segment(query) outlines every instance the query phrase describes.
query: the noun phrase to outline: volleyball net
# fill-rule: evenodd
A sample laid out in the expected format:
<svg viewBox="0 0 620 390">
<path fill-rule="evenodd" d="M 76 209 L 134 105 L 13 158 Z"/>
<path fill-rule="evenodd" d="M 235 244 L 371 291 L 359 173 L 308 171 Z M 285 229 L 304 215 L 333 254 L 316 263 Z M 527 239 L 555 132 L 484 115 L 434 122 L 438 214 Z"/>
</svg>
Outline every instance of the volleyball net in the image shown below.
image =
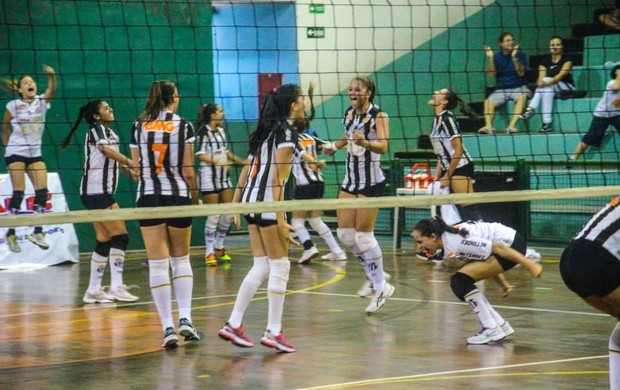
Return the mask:
<svg viewBox="0 0 620 390">
<path fill-rule="evenodd" d="M 84 162 L 83 148 L 86 125 L 82 126 L 66 150 L 59 147 L 83 105 L 90 99 L 105 99 L 116 112 L 115 130 L 120 134 L 122 151 L 128 154 L 129 128 L 143 109 L 152 80 L 169 79 L 176 83 L 182 98 L 178 114 L 193 122 L 202 103 L 219 103 L 226 112 L 226 128 L 232 152 L 243 157 L 247 154 L 247 141 L 256 124 L 262 99 L 270 89 L 283 83 L 299 83 L 305 91 L 311 81 L 315 83 L 316 116 L 311 125 L 321 139 L 336 140 L 343 134 L 342 116 L 349 104 L 346 91 L 353 75 L 370 75 L 377 84 L 376 102 L 390 117 L 390 147 L 382 161 L 389 180 L 387 196 L 397 196 L 397 189 L 406 187 L 404 177 L 415 163 L 427 163 L 434 169 L 435 161 L 428 140 L 434 114 L 427 103 L 435 90 L 450 86 L 467 103 L 470 110 L 455 110 L 463 133 L 463 143 L 472 156 L 485 188 L 499 191 L 521 160 L 527 165 L 528 173 L 513 190 L 558 190 L 557 194 L 572 193 L 573 199 L 546 198 L 532 201 L 529 213 L 533 231 L 548 231 L 558 216 L 566 218 L 589 213 L 603 200 L 579 198 L 580 190 L 592 194 L 590 187 L 611 186 L 610 196 L 618 182 L 618 139 L 609 133 L 600 148 L 589 150 L 578 163 L 564 163 L 590 125 L 594 108 L 602 96 L 611 71 L 620 57 L 620 37 L 601 25 L 595 17 L 616 4 L 612 1 L 555 1 L 413 0 L 235 1 L 169 0 L 158 2 L 131 0 L 28 0 L 2 2 L 0 18 L 0 78 L 15 79 L 24 74 L 34 75 L 42 94 L 47 84 L 42 65 L 51 65 L 57 72 L 58 90 L 47 115 L 42 154 L 50 172 L 58 172 L 71 210 L 82 210 L 78 190 Z M 549 53 L 549 39 L 556 35 L 564 37 L 564 53 L 572 59 L 575 88 L 583 93 L 555 99 L 553 117 L 554 133 L 540 135 L 541 115 L 518 123 L 519 134 L 505 135 L 514 105 L 499 109 L 495 119 L 496 135 L 476 135 L 477 129 L 483 126 L 482 105 L 495 80 L 485 74 L 484 44 L 497 51 L 499 33 L 510 31 L 528 57 L 526 80 L 533 91 L 540 63 Z M 344 173 L 344 152 L 340 152 L 326 161 L 326 207 L 342 207 L 334 200 Z M 133 210 L 137 185 L 122 177 L 117 192 L 121 219 L 139 219 L 149 211 Z M 395 204 L 419 206 L 416 202 L 436 202 L 417 195 L 384 203 L 377 226 L 378 232 L 391 232 Z M 39 216 L 3 217 L 3 226 Z M 206 205 L 201 209 L 180 209 L 192 215 L 214 211 Z M 404 212 L 405 224 L 422 209 Z M 234 166 L 232 178 L 234 182 L 240 169 Z M 5 102 L 19 95 L 5 93 Z M 562 229 L 556 236 L 567 237 Z M 467 199 L 472 204 L 481 197 Z"/>
</svg>

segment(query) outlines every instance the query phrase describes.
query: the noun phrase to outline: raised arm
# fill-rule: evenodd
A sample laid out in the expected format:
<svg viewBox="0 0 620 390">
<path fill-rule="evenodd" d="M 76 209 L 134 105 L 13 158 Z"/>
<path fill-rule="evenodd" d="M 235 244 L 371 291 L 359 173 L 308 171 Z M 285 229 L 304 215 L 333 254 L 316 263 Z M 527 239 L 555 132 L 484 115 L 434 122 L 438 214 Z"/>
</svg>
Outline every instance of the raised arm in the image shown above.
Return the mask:
<svg viewBox="0 0 620 390">
<path fill-rule="evenodd" d="M 56 92 L 57 86 L 56 76 L 55 71 L 52 67 L 48 66 L 44 66 L 44 72 L 47 74 L 48 78 L 48 85 L 44 95 L 44 100 L 45 98 L 46 102 L 50 102 L 54 96 Z"/>
</svg>

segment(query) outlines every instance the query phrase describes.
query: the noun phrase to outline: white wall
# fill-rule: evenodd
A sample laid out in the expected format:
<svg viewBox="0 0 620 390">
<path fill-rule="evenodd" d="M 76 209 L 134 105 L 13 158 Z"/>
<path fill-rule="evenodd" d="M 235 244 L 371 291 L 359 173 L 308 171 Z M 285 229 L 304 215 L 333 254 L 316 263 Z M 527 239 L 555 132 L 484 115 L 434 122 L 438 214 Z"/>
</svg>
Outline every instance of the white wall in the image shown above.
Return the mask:
<svg viewBox="0 0 620 390">
<path fill-rule="evenodd" d="M 349 80 L 355 75 L 370 74 L 394 61 L 454 25 L 494 2 L 489 0 L 345 0 L 297 0 L 296 6 L 300 80 L 304 89 L 312 79 L 317 85 L 317 103 L 322 102 L 321 95 L 327 98 L 347 88 Z M 325 27 L 325 39 L 307 39 L 307 27 Z M 324 3 L 325 14 L 309 14 L 310 3 Z"/>
</svg>

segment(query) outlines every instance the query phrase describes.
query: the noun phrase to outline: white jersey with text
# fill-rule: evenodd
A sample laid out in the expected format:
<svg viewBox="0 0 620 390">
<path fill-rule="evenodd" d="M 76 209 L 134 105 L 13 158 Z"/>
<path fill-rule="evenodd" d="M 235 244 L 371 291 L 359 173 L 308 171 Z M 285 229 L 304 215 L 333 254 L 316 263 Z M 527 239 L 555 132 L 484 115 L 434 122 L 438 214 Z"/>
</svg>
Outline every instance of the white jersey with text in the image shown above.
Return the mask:
<svg viewBox="0 0 620 390">
<path fill-rule="evenodd" d="M 130 147 L 139 150 L 140 159 L 139 163 L 140 171 L 138 190 L 138 198 L 144 195 L 156 194 L 161 195 L 172 195 L 184 197 L 190 197 L 189 189 L 182 175 L 183 162 L 186 144 L 194 142 L 194 133 L 192 124 L 171 111 L 163 110 L 158 115 L 157 119 L 145 122 L 135 121 L 132 127 L 132 135 Z"/>
<path fill-rule="evenodd" d="M 493 243 L 500 243 L 508 246 L 512 245 L 516 234 L 516 230 L 499 223 L 494 223 L 467 221 L 454 226 L 456 228 L 462 228 L 468 231 L 468 235 L 464 237 L 458 234 L 446 232 L 442 234 L 445 258 L 449 259 L 476 260 L 484 261 L 491 256 Z"/>
<path fill-rule="evenodd" d="M 97 122 L 94 126 L 90 127 L 87 133 L 84 146 L 85 154 L 84 172 L 81 180 L 80 193 L 82 195 L 115 194 L 118 182 L 119 164 L 118 162 L 105 156 L 99 149 L 99 145 L 105 145 L 119 152 L 119 138 L 113 130 L 104 126 Z"/>
<path fill-rule="evenodd" d="M 208 192 L 225 189 L 232 188 L 232 184 L 229 177 L 228 144 L 224 128 L 219 127 L 213 129 L 207 125 L 197 134 L 197 144 L 195 156 L 204 155 L 216 163 L 205 162 L 200 160 L 200 190 L 204 192 Z"/>
<path fill-rule="evenodd" d="M 441 164 L 442 169 L 447 171 L 450 165 L 453 155 L 454 157 L 455 150 L 452 144 L 452 140 L 463 137 L 462 136 L 458 123 L 452 112 L 445 110 L 434 118 L 433 124 L 433 128 L 430 135 L 430 139 L 433 149 Z M 463 152 L 458 164 L 457 168 L 467 165 L 472 161 L 470 156 L 463 144 Z"/>
<path fill-rule="evenodd" d="M 620 261 L 620 198 L 614 198 L 602 209 L 589 220 L 581 231 L 575 236 L 574 240 L 581 239 L 589 240 L 597 243 L 607 250 L 612 255 Z"/>
<path fill-rule="evenodd" d="M 294 149 L 297 142 L 297 134 L 288 121 L 284 121 L 278 127 L 274 129 L 258 148 L 255 154 L 251 154 L 248 157 L 250 164 L 248 171 L 246 183 L 242 191 L 241 199 L 241 203 L 267 202 L 272 202 L 280 199 L 274 199 L 273 188 L 274 175 L 276 174 L 276 153 L 278 149 L 285 148 L 289 148 Z M 266 220 L 276 220 L 276 213 L 262 213 L 261 219 Z"/>
<path fill-rule="evenodd" d="M 353 143 L 352 138 L 352 134 L 356 129 L 363 132 L 367 140 L 372 141 L 378 140 L 378 136 L 376 126 L 376 120 L 377 116 L 381 111 L 380 107 L 371 103 L 367 111 L 361 115 L 357 115 L 354 108 L 350 107 L 345 113 L 343 119 L 343 123 L 348 141 L 345 176 L 342 185 L 343 189 L 350 192 L 356 192 L 376 185 L 386 180 L 383 172 L 380 167 L 381 155 Z"/>
<path fill-rule="evenodd" d="M 295 150 L 292 171 L 296 186 L 306 186 L 318 182 L 323 182 L 323 176 L 316 164 L 310 164 L 303 159 L 301 155 L 305 152 L 316 160 L 318 155 L 318 146 L 321 142 L 316 139 L 312 136 L 305 133 L 298 134 L 298 142 Z"/>
<path fill-rule="evenodd" d="M 12 131 L 5 149 L 5 156 L 17 155 L 30 158 L 41 157 L 42 136 L 45 125 L 45 118 L 47 110 L 50 108 L 50 103 L 45 100 L 43 95 L 37 95 L 31 103 L 27 103 L 20 99 L 11 100 L 5 107 L 13 117 L 10 122 Z"/>
</svg>

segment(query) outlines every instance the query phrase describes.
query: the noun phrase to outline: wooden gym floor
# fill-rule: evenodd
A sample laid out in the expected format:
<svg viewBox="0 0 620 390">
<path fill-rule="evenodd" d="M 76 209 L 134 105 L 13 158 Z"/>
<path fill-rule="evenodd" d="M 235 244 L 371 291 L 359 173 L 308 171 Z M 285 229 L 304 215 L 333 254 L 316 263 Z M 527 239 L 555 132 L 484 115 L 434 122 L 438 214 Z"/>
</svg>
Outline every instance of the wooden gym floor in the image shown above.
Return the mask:
<svg viewBox="0 0 620 390">
<path fill-rule="evenodd" d="M 363 269 L 351 258 L 346 262 L 313 261 L 311 265 L 300 266 L 294 261 L 301 251 L 294 247 L 283 322 L 286 335 L 299 349 L 293 354 L 277 353 L 258 344 L 253 349 L 240 349 L 217 338 L 217 331 L 229 316 L 238 287 L 252 263 L 246 236 L 234 236 L 227 242 L 234 261 L 229 265 L 206 269 L 200 248 L 191 256 L 195 275 L 193 320 L 206 336 L 204 340 L 167 351 L 160 348 L 162 333 L 148 287 L 148 269 L 142 265 L 143 255 L 132 253 L 125 266 L 125 282 L 141 287 L 133 292 L 142 298 L 135 304 L 83 305 L 81 300 L 90 276 L 87 257 L 78 265 L 65 265 L 36 270 L 0 271 L 0 388 L 5 389 L 229 389 L 240 388 L 265 389 L 531 389 L 600 389 L 608 387 L 607 340 L 616 321 L 593 310 L 565 288 L 558 273 L 558 251 L 542 253 L 545 271 L 541 280 L 532 280 L 524 270 L 515 269 L 506 274 L 515 287 L 511 297 L 501 298 L 493 281 L 484 286 L 491 303 L 515 327 L 515 333 L 502 341 L 484 346 L 467 346 L 464 340 L 480 329 L 475 315 L 450 292 L 449 276 L 459 268 L 455 265 L 437 265 L 415 259 L 410 242 L 405 242 L 405 254 L 393 254 L 390 241 L 383 242 L 386 271 L 390 273 L 397 292 L 378 313 L 367 315 L 363 312 L 368 300 L 355 296 L 363 280 Z M 257 343 L 266 324 L 267 308 L 265 285 L 247 311 L 244 323 L 249 334 Z M 110 283 L 108 270 L 103 283 Z"/>
</svg>

